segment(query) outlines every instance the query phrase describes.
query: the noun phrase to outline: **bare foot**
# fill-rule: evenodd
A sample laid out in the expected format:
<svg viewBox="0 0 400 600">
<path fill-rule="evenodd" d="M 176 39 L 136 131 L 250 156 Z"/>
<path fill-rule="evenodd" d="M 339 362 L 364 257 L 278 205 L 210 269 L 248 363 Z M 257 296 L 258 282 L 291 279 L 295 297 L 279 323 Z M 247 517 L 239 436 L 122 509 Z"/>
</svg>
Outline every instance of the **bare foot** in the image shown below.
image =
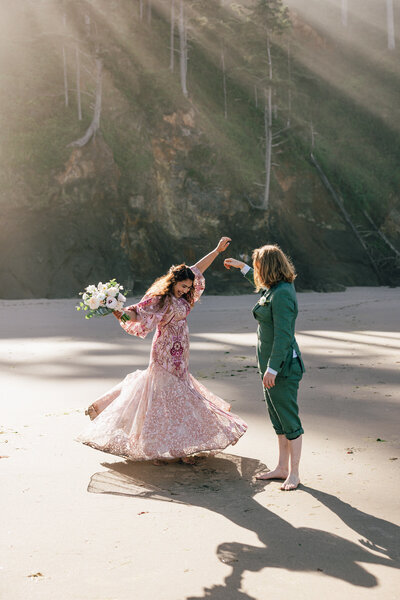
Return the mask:
<svg viewBox="0 0 400 600">
<path fill-rule="evenodd" d="M 190 464 L 192 465 L 196 464 L 196 457 L 194 456 L 190 456 L 186 457 L 182 457 L 181 460 L 181 461 L 186 464 Z"/>
<path fill-rule="evenodd" d="M 288 478 L 288 470 L 280 467 L 277 467 L 275 470 L 262 473 L 259 474 L 255 476 L 256 479 L 261 480 L 280 479 L 284 479 L 284 480 Z"/>
<path fill-rule="evenodd" d="M 282 485 L 280 489 L 284 491 L 291 491 L 296 490 L 300 483 L 300 478 L 296 475 L 290 474 L 287 478 Z"/>
<path fill-rule="evenodd" d="M 98 413 L 93 405 L 90 405 L 86 411 L 85 409 L 85 415 L 88 415 L 90 419 L 90 420 L 94 420 L 98 415 Z"/>
</svg>

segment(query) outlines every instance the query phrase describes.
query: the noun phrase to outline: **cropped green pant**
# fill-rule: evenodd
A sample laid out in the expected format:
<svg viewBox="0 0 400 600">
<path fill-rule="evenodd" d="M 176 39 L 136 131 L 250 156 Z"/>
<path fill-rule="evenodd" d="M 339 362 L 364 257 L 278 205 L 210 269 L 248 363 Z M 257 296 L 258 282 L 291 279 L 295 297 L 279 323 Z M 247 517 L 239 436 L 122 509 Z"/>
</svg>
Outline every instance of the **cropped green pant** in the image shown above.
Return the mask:
<svg viewBox="0 0 400 600">
<path fill-rule="evenodd" d="M 298 359 L 294 359 L 291 368 L 290 375 L 286 377 L 281 376 L 278 374 L 275 380 L 275 386 L 270 389 L 264 388 L 264 395 L 272 425 L 277 435 L 285 435 L 287 439 L 292 440 L 304 433 L 298 412 L 297 395 L 299 384 L 303 373 Z"/>
</svg>

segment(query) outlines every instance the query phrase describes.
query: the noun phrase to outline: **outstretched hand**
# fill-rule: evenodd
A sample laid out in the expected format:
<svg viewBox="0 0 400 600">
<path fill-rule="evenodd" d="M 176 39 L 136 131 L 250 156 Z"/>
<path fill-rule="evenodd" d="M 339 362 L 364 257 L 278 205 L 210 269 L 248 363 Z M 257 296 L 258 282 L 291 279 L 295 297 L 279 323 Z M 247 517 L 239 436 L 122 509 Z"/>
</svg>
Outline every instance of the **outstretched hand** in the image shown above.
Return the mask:
<svg viewBox="0 0 400 600">
<path fill-rule="evenodd" d="M 222 237 L 219 242 L 216 248 L 216 251 L 219 253 L 224 252 L 228 247 L 231 241 L 231 238 L 227 237 Z"/>
<path fill-rule="evenodd" d="M 228 258 L 224 260 L 224 265 L 228 270 L 232 267 L 233 268 L 237 268 L 242 269 L 245 265 L 245 263 L 241 261 L 237 260 L 233 258 Z"/>
</svg>

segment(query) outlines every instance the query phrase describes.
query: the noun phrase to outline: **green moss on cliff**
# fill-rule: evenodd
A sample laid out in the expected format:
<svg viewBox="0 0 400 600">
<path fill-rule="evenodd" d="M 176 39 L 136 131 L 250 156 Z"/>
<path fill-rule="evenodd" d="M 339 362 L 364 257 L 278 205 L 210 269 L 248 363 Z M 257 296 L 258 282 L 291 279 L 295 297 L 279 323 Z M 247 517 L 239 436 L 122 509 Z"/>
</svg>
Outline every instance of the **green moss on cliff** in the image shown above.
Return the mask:
<svg viewBox="0 0 400 600">
<path fill-rule="evenodd" d="M 59 217 L 80 211 L 81 226 L 74 219 L 74 231 L 93 218 L 93 211 L 104 211 L 103 219 L 113 219 L 109 236 L 118 252 L 140 282 L 180 256 L 191 256 L 193 237 L 186 238 L 186 230 L 196 231 L 195 250 L 201 252 L 224 226 L 235 232 L 239 250 L 247 252 L 270 237 L 285 244 L 303 267 L 308 261 L 298 248 L 306 246 L 310 261 L 327 251 L 336 254 L 335 235 L 341 236 L 350 256 L 339 255 L 345 266 L 336 270 L 348 283 L 361 281 L 359 264 L 367 259 L 351 248 L 351 238 L 308 160 L 311 149 L 311 123 L 316 134 L 314 152 L 331 182 L 344 199 L 346 208 L 363 226 L 362 211 L 366 208 L 380 226 L 398 200 L 400 173 L 397 163 L 400 149 L 398 126 L 382 108 L 359 99 L 379 83 L 385 93 L 385 103 L 398 92 L 399 80 L 393 68 L 396 56 L 384 57 L 384 52 L 371 63 L 356 53 L 348 62 L 345 50 L 325 33 L 297 23 L 284 37 L 273 37 L 273 132 L 281 132 L 274 140 L 270 209 L 268 213 L 251 208 L 262 201 L 265 176 L 265 134 L 263 89 L 268 86 L 267 72 L 251 56 L 245 27 L 235 13 L 226 13 L 209 0 L 198 3 L 188 15 L 188 98 L 183 97 L 179 74 L 178 31 L 175 27 L 175 71 L 169 71 L 170 22 L 164 5 L 154 2 L 151 27 L 124 1 L 99 0 L 95 5 L 78 0 L 68 5 L 66 31 L 56 5 L 52 18 L 42 24 L 17 8 L 10 35 L 21 41 L 18 56 L 13 56 L 9 46 L 2 76 L 7 103 L 2 119 L 2 204 L 33 209 L 48 205 Z M 95 88 L 94 56 L 103 57 L 102 106 L 98 146 L 91 141 L 78 159 L 68 145 L 83 135 L 92 120 Z M 82 121 L 77 118 L 76 47 L 81 53 Z M 314 264 L 314 273 L 304 276 L 307 286 L 316 286 L 317 279 L 330 279 L 324 267 Z M 226 72 L 227 118 L 224 113 L 224 95 L 221 60 L 223 42 Z M 105 240 L 94 241 L 94 233 L 89 244 L 107 258 Z M 68 108 L 64 98 L 63 44 L 66 52 Z M 287 43 L 292 43 L 291 72 L 289 82 Z M 339 83 L 328 70 L 331 63 L 342 76 Z M 79 265 L 83 246 L 70 261 Z M 86 13 L 90 15 L 90 30 L 84 27 Z M 222 274 L 215 278 L 215 289 L 219 289 Z M 264 53 L 264 39 L 255 40 Z M 302 237 L 312 238 L 310 245 L 302 242 Z M 312 70 L 314 57 L 320 71 Z M 289 92 L 292 107 L 289 115 Z"/>
</svg>

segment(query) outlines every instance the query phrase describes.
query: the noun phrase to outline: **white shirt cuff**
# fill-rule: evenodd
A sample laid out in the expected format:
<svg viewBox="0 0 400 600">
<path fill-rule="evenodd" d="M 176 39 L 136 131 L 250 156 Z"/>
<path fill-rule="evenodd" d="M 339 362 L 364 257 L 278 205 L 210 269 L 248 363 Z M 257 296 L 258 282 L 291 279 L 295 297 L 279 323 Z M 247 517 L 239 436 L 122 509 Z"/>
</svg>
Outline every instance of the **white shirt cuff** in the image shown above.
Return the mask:
<svg viewBox="0 0 400 600">
<path fill-rule="evenodd" d="M 245 265 L 241 270 L 241 272 L 244 276 L 249 271 L 251 267 L 247 265 Z"/>
<path fill-rule="evenodd" d="M 271 374 L 276 376 L 277 375 L 277 371 L 276 371 L 273 369 L 269 367 L 267 367 L 267 372 Z"/>
<path fill-rule="evenodd" d="M 269 367 L 267 367 L 267 372 L 273 375 L 277 375 L 277 371 Z M 295 350 L 293 348 L 293 358 L 297 358 L 297 354 Z"/>
</svg>

